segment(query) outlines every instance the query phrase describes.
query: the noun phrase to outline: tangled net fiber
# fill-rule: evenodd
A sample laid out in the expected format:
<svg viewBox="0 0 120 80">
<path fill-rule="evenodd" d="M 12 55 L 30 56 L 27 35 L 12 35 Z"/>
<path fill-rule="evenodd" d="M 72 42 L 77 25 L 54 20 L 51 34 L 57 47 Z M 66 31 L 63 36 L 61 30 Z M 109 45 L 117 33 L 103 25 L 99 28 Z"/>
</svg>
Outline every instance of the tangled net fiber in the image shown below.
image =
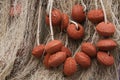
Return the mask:
<svg viewBox="0 0 120 80">
<path fill-rule="evenodd" d="M 92 64 L 90 68 L 86 69 L 79 69 L 76 74 L 70 77 L 65 77 L 63 74 L 63 65 L 59 67 L 52 70 L 48 70 L 43 66 L 42 59 L 44 58 L 38 59 L 37 59 L 31 55 L 31 50 L 32 52 L 33 47 L 37 45 L 37 40 L 36 35 L 38 30 L 37 26 L 39 26 L 39 39 L 40 43 L 46 44 L 49 40 L 51 40 L 49 27 L 45 25 L 45 17 L 48 0 L 0 0 L 0 80 L 119 80 L 120 68 L 119 61 L 120 61 L 119 57 L 120 57 L 120 15 L 119 17 L 120 11 L 120 0 L 103 0 L 103 2 L 107 16 L 107 19 L 115 25 L 116 25 L 116 32 L 112 38 L 116 41 L 118 45 L 116 49 L 110 52 L 114 54 L 115 62 L 113 66 L 109 67 L 105 67 L 101 65 L 94 59 L 92 60 Z M 96 43 L 100 37 L 99 36 L 93 28 L 96 26 L 89 21 L 87 19 L 83 25 L 85 29 L 85 36 L 83 40 L 74 41 L 68 38 L 68 46 L 71 50 L 73 54 L 83 41 L 90 41 L 94 43 Z M 53 5 L 54 8 L 58 8 L 59 9 L 63 12 L 68 14 L 70 17 L 71 13 L 71 10 L 72 6 L 76 3 L 80 3 L 81 5 L 81 0 L 54 0 Z M 87 8 L 86 14 L 89 10 L 97 8 L 101 8 L 100 0 L 83 0 Z M 16 16 L 12 17 L 9 15 L 9 11 L 12 4 L 15 5 L 20 2 L 22 6 L 22 10 L 19 16 Z M 64 44 L 65 43 L 66 44 L 66 33 L 59 31 L 61 30 L 54 31 L 55 36 L 54 34 L 55 39 L 65 40 Z"/>
</svg>

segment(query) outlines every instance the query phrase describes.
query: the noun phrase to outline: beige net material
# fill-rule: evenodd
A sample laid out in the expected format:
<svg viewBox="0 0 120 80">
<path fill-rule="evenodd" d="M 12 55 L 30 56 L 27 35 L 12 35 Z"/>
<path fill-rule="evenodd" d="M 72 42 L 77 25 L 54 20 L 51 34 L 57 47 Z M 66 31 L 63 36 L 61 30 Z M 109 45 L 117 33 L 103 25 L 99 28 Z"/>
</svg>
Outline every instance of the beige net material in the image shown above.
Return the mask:
<svg viewBox="0 0 120 80">
<path fill-rule="evenodd" d="M 120 11 L 120 0 L 103 0 L 103 2 L 106 12 L 108 20 L 109 21 L 116 25 L 116 32 L 112 38 L 117 42 L 118 46 L 115 50 L 110 52 L 114 55 L 115 60 L 115 64 L 113 66 L 109 67 L 105 67 L 99 64 L 96 59 L 92 59 L 92 63 L 91 67 L 87 69 L 83 69 L 78 66 L 78 70 L 73 76 L 69 77 L 64 76 L 63 73 L 63 65 L 57 68 L 49 70 L 45 68 L 42 62 L 43 58 L 43 56 L 41 59 L 37 59 L 31 55 L 32 48 L 37 45 L 37 41 L 36 36 L 38 23 L 40 30 L 39 28 L 40 33 L 39 34 L 40 44 L 45 44 L 49 41 L 51 40 L 50 35 L 50 31 L 49 27 L 45 25 L 45 18 L 47 2 L 49 0 L 0 0 L 0 80 L 119 80 L 119 59 L 120 53 L 119 55 L 120 47 L 120 15 L 119 17 Z M 90 41 L 95 44 L 98 40 L 100 38 L 96 31 L 94 30 L 95 26 L 96 25 L 92 24 L 87 18 L 86 22 L 83 25 L 85 29 L 85 36 L 83 40 L 80 40 L 74 41 L 68 38 L 68 45 L 67 45 L 71 50 L 73 54 L 83 41 Z M 81 0 L 54 0 L 53 4 L 53 8 L 57 8 L 61 10 L 61 12 L 67 13 L 70 17 L 71 16 L 71 12 L 72 6 L 76 3 L 80 3 L 81 5 Z M 22 10 L 20 15 L 18 16 L 10 17 L 9 13 L 10 7 L 13 3 L 15 5 L 20 2 L 22 6 Z M 90 10 L 93 9 L 101 8 L 100 0 L 83 0 L 87 8 L 86 13 Z M 62 40 L 66 44 L 67 41 L 65 32 L 62 32 L 58 29 L 54 29 L 54 34 L 55 39 L 59 39 Z M 40 15 L 39 19 L 38 18 L 38 14 Z"/>
</svg>

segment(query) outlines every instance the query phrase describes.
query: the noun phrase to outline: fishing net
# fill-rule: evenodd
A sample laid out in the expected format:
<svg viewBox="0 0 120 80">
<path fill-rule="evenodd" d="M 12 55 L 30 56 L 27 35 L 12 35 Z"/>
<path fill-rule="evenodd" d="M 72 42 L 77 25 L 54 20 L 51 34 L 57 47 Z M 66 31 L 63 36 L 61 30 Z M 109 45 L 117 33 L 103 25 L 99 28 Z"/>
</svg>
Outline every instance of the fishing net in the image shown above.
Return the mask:
<svg viewBox="0 0 120 80">
<path fill-rule="evenodd" d="M 69 77 L 64 76 L 63 73 L 63 65 L 57 68 L 55 68 L 51 70 L 46 69 L 43 64 L 43 57 L 40 58 L 42 59 L 37 59 L 31 55 L 31 50 L 32 52 L 33 47 L 37 45 L 38 37 L 39 37 L 39 40 L 40 44 L 45 44 L 51 40 L 50 32 L 50 28 L 45 24 L 45 17 L 48 1 L 49 0 L 0 0 L 0 52 L 0 80 L 119 80 L 120 67 L 119 66 L 119 60 L 120 53 L 119 55 L 120 49 L 120 18 L 119 13 L 120 15 L 120 0 L 103 0 L 103 2 L 107 16 L 108 21 L 112 22 L 116 27 L 116 31 L 113 37 L 110 38 L 114 39 L 117 43 L 118 45 L 116 49 L 110 52 L 114 55 L 115 61 L 114 65 L 110 67 L 105 67 L 99 64 L 96 59 L 92 59 L 92 63 L 90 68 L 86 69 L 84 69 L 78 68 L 78 70 L 73 76 Z M 96 31 L 94 29 L 96 25 L 92 24 L 87 18 L 86 20 L 82 25 L 84 26 L 85 30 L 85 37 L 81 40 L 72 40 L 68 37 L 66 32 L 62 32 L 61 30 L 57 29 L 53 29 L 55 39 L 59 39 L 63 41 L 64 44 L 67 44 L 68 48 L 72 51 L 73 55 L 75 53 L 78 47 L 80 47 L 81 43 L 84 42 L 89 41 L 95 44 L 100 38 Z M 53 4 L 53 8 L 57 8 L 61 10 L 61 12 L 67 13 L 71 19 L 71 10 L 73 5 L 77 3 L 82 4 L 80 0 L 54 0 Z M 83 0 L 87 9 L 86 14 L 89 10 L 93 9 L 102 8 L 100 2 L 100 0 Z M 22 7 L 20 15 L 10 17 L 9 12 L 12 4 L 13 5 L 17 5 L 19 2 L 22 6 Z M 37 36 L 36 38 L 37 32 L 38 30 L 39 36 Z"/>
</svg>

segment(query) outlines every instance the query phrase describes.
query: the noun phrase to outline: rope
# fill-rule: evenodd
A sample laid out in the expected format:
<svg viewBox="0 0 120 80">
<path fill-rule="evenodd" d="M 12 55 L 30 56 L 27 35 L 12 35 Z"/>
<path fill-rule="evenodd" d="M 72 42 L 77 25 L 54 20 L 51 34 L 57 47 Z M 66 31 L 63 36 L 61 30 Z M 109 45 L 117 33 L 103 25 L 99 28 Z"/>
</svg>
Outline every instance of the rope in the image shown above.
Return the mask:
<svg viewBox="0 0 120 80">
<path fill-rule="evenodd" d="M 37 33 L 37 37 L 36 35 L 37 41 L 37 45 L 39 45 L 40 44 L 39 39 L 39 34 L 40 30 L 39 32 L 40 27 L 39 29 L 40 24 L 39 21 L 40 23 L 40 18 L 41 6 L 39 6 L 38 18 L 38 22 Z"/>
<path fill-rule="evenodd" d="M 79 28 L 77 23 L 75 21 L 71 20 L 69 21 L 74 24 L 75 24 L 76 28 L 78 29 Z"/>
<path fill-rule="evenodd" d="M 83 0 L 81 0 L 81 3 L 84 7 L 84 11 L 86 11 L 86 9 L 87 9 L 85 4 Z"/>
<path fill-rule="evenodd" d="M 49 0 L 48 6 L 47 9 L 47 13 L 49 10 L 49 20 L 50 26 L 51 36 L 52 40 L 54 40 L 54 36 L 53 31 L 52 22 L 51 18 L 52 16 L 51 15 L 53 3 L 53 0 Z"/>
<path fill-rule="evenodd" d="M 100 0 L 101 4 L 103 10 L 105 23 L 107 23 L 107 15 L 106 14 L 104 5 L 102 0 Z"/>
</svg>

